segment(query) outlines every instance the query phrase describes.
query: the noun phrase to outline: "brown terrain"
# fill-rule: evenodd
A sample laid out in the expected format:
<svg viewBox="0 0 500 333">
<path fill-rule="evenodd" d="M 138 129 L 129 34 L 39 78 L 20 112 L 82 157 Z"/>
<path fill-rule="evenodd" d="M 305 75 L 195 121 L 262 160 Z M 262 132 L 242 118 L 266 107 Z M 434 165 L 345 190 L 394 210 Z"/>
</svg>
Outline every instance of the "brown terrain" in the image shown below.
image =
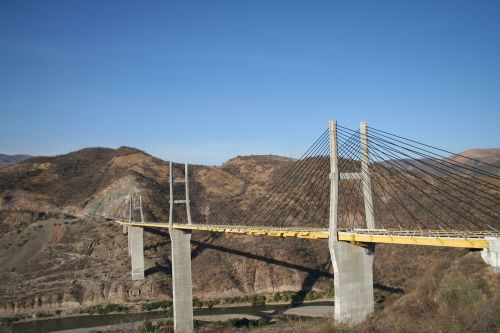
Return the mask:
<svg viewBox="0 0 500 333">
<path fill-rule="evenodd" d="M 0 168 L 2 167 L 11 165 L 17 163 L 26 159 L 30 158 L 32 156 L 28 155 L 18 154 L 14 155 L 0 154 Z"/>
<path fill-rule="evenodd" d="M 0 169 L 0 312 L 3 316 L 44 311 L 76 309 L 105 304 L 129 304 L 171 299 L 171 287 L 168 236 L 159 232 L 145 232 L 146 280 L 131 281 L 126 237 L 113 219 L 126 217 L 126 194 L 140 193 L 145 203 L 146 220 L 163 221 L 168 220 L 168 163 L 133 148 L 123 147 L 118 149 L 90 148 L 60 156 L 31 158 Z M 439 248 L 381 245 L 376 248 L 374 274 L 378 309 L 372 319 L 352 330 L 386 332 L 445 332 L 450 331 L 491 332 L 499 329 L 500 307 L 500 279 L 482 261 L 478 252 Z M 326 242 L 296 239 L 283 239 L 252 236 L 193 233 L 193 293 L 199 300 L 206 300 L 258 294 L 272 295 L 278 292 L 298 292 L 292 301 L 300 302 L 313 292 L 326 296 L 332 287 L 331 264 Z M 192 170 L 196 179 L 193 183 L 193 218 L 202 220 L 210 214 L 224 216 L 226 223 L 238 224 L 233 217 L 246 214 L 260 198 L 268 192 L 294 160 L 277 156 L 250 156 L 235 158 L 218 167 L 193 166 Z M 500 149 L 466 151 L 462 154 L 497 164 L 500 160 Z M 342 329 L 327 321 L 313 321 L 309 331 L 328 332 Z M 297 326 L 284 326 L 280 331 L 297 331 Z M 176 176 L 181 177 L 182 166 L 176 165 Z M 176 219 L 183 219 L 182 211 L 177 210 Z M 320 213 L 318 219 L 325 220 Z"/>
</svg>

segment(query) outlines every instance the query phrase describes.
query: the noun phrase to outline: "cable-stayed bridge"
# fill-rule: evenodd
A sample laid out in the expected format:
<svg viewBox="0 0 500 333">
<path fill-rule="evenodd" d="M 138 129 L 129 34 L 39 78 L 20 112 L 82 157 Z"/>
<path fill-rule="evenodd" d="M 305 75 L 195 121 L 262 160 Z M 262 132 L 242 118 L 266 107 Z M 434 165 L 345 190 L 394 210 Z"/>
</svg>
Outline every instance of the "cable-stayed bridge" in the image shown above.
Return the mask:
<svg viewBox="0 0 500 333">
<path fill-rule="evenodd" d="M 335 302 L 335 320 L 361 322 L 374 311 L 372 266 L 376 243 L 402 244 L 482 249 L 482 258 L 498 272 L 500 268 L 500 166 L 460 155 L 371 127 L 362 122 L 357 130 L 349 129 L 331 121 L 328 128 L 298 160 L 288 162 L 288 167 L 279 171 L 275 182 L 264 192 L 249 200 L 236 193 L 225 191 L 210 192 L 201 172 L 194 170 L 189 175 L 187 163 L 181 170 L 170 164 L 169 187 L 169 220 L 163 222 L 145 221 L 140 201 L 140 222 L 133 219 L 134 203 L 129 198 L 128 217 L 118 221 L 128 232 L 133 279 L 144 279 L 143 242 L 143 227 L 168 228 L 172 243 L 172 274 L 174 293 L 174 326 L 177 332 L 192 332 L 192 303 L 190 248 L 190 236 L 192 232 L 232 233 L 262 236 L 327 239 L 334 270 Z"/>
</svg>

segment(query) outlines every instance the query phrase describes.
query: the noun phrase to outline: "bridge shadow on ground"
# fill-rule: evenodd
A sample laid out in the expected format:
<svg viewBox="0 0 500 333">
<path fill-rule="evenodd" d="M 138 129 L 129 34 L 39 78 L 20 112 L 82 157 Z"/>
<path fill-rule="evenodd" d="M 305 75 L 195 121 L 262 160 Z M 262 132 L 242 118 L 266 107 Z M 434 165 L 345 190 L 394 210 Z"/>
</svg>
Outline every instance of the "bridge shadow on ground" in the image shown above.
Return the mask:
<svg viewBox="0 0 500 333">
<path fill-rule="evenodd" d="M 269 263 L 273 265 L 277 265 L 283 267 L 316 274 L 318 278 L 321 277 L 333 278 L 333 274 L 319 270 L 311 268 L 296 264 L 283 261 L 246 252 L 217 245 L 204 243 L 202 242 L 192 240 L 191 243 L 200 246 L 204 248 L 211 249 L 235 255 L 241 256 L 252 259 Z"/>
<path fill-rule="evenodd" d="M 144 273 L 145 277 L 147 277 L 155 274 L 160 273 L 167 275 L 171 275 L 172 271 L 171 270 L 171 265 L 162 265 L 157 262 L 155 262 L 155 266 L 145 269 Z"/>
<path fill-rule="evenodd" d="M 333 274 L 329 273 L 331 266 L 331 262 L 329 259 L 328 262 L 323 265 L 325 271 L 316 270 L 312 270 L 308 271 L 308 274 L 304 280 L 302 284 L 301 288 L 292 298 L 291 305 L 299 305 L 303 303 L 307 295 L 311 292 L 314 285 L 320 277 L 324 277 L 333 278 Z M 325 273 L 322 275 L 319 273 Z"/>
<path fill-rule="evenodd" d="M 386 286 L 382 284 L 378 283 L 374 283 L 373 287 L 376 289 L 383 291 L 386 291 L 392 293 L 396 293 L 400 294 L 404 292 L 404 289 L 399 287 L 394 287 Z"/>
<path fill-rule="evenodd" d="M 166 275 L 171 275 L 172 271 L 171 268 L 172 267 L 171 262 L 168 256 L 163 256 L 161 260 L 166 262 L 162 264 L 159 260 L 155 260 L 154 266 L 145 269 L 144 273 L 145 277 L 151 276 L 155 274 L 159 274 L 160 273 Z M 144 227 L 144 231 L 156 235 L 165 237 L 169 237 L 169 233 L 158 229 Z M 157 243 L 144 247 L 144 251 L 148 251 L 156 248 L 162 246 L 164 246 L 170 243 L 170 241 L 165 241 Z"/>
<path fill-rule="evenodd" d="M 215 250 L 264 262 L 274 265 L 308 273 L 301 286 L 301 290 L 296 293 L 292 299 L 292 305 L 298 305 L 303 303 L 307 294 L 311 292 L 314 285 L 320 277 L 333 278 L 333 274 L 328 271 L 328 263 L 324 265 L 325 270 L 316 269 L 297 264 L 271 258 L 226 247 L 193 240 L 190 242 L 197 246 L 192 253 L 192 259 L 198 255 L 205 249 L 210 249 Z"/>
<path fill-rule="evenodd" d="M 208 238 L 203 241 L 191 240 L 191 244 L 196 245 L 191 254 L 191 258 L 193 259 L 200 255 L 206 249 L 210 249 L 259 261 L 308 273 L 302 284 L 301 289 L 296 293 L 292 299 L 292 305 L 299 305 L 303 303 L 307 295 L 311 292 L 313 287 L 317 280 L 323 277 L 333 279 L 331 264 L 331 259 L 323 264 L 323 269 L 316 269 L 297 264 L 271 258 L 247 252 L 218 245 L 207 243 L 218 239 L 224 235 L 213 233 Z M 145 271 L 146 276 L 152 275 L 158 273 L 171 275 L 171 264 L 167 257 L 167 266 L 162 266 L 155 262 L 155 266 L 150 268 Z M 379 283 L 375 283 L 373 288 L 392 293 L 403 293 L 403 289 L 383 285 Z M 157 235 L 170 237 L 168 233 L 157 229 L 145 228 L 145 231 L 150 232 Z M 166 241 L 144 248 L 147 250 L 159 246 L 167 245 L 171 241 Z"/>
<path fill-rule="evenodd" d="M 169 233 L 165 231 L 163 231 L 159 229 L 147 227 L 143 227 L 144 231 L 150 233 L 157 235 L 166 237 L 170 237 Z"/>
</svg>

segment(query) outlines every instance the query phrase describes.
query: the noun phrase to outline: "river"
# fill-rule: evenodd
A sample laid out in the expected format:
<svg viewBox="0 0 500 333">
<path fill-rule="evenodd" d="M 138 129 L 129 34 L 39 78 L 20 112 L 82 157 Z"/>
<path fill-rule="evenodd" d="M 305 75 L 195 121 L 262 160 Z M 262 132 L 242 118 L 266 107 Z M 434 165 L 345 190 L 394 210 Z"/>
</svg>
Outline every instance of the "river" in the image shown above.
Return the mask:
<svg viewBox="0 0 500 333">
<path fill-rule="evenodd" d="M 0 333 L 41 333 L 54 332 L 79 328 L 88 328 L 119 324 L 128 324 L 133 325 L 134 322 L 148 320 L 153 320 L 172 317 L 172 310 L 163 310 L 138 313 L 126 313 L 102 315 L 86 315 L 61 318 L 53 318 L 42 320 L 14 323 L 7 327 L 0 327 Z M 260 317 L 265 317 L 271 314 L 277 314 L 282 313 L 286 310 L 292 307 L 288 305 L 267 305 L 259 307 L 247 306 L 223 307 L 218 307 L 210 309 L 194 309 L 194 316 L 214 316 L 214 320 L 221 315 L 241 315 L 241 319 L 246 315 Z M 300 305 L 301 310 L 310 307 L 315 311 L 318 307 L 325 306 L 333 306 L 333 302 L 324 301 L 310 302 Z M 307 313 L 307 311 L 302 311 L 302 313 Z"/>
</svg>

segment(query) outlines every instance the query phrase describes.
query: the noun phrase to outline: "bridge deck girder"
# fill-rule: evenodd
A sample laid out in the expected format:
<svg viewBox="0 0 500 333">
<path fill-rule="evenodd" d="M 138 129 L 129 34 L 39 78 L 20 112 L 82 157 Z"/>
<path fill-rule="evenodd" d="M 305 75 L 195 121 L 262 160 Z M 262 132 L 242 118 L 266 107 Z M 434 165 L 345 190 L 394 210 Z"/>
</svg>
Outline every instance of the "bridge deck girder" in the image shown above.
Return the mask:
<svg viewBox="0 0 500 333">
<path fill-rule="evenodd" d="M 375 243 L 415 245 L 483 249 L 489 247 L 489 241 L 486 237 L 499 237 L 500 233 L 496 232 L 482 231 L 431 230 L 403 230 L 381 229 L 339 229 L 338 234 L 338 240 L 354 243 Z M 174 224 L 173 228 L 180 230 L 202 231 L 222 233 L 230 233 L 276 237 L 288 237 L 312 239 L 328 239 L 329 235 L 327 228 L 276 227 L 267 227 L 234 225 Z M 140 222 L 116 221 L 118 223 L 124 225 L 130 225 L 138 227 L 163 228 L 169 228 L 168 223 L 148 222 Z"/>
</svg>

